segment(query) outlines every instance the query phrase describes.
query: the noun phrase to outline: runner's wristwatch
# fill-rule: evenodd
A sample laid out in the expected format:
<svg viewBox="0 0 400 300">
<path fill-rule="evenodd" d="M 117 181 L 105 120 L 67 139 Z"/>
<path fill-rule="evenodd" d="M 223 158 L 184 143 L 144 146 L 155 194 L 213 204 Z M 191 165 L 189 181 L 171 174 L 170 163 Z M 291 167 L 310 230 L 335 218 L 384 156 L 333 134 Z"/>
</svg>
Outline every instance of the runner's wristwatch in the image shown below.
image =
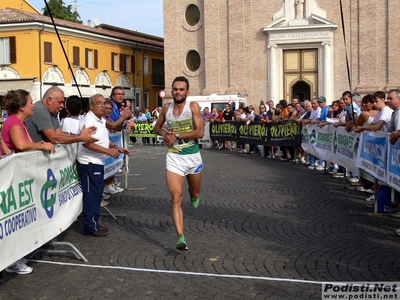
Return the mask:
<svg viewBox="0 0 400 300">
<path fill-rule="evenodd" d="M 178 140 L 180 135 L 179 133 L 175 133 L 175 136 Z"/>
</svg>

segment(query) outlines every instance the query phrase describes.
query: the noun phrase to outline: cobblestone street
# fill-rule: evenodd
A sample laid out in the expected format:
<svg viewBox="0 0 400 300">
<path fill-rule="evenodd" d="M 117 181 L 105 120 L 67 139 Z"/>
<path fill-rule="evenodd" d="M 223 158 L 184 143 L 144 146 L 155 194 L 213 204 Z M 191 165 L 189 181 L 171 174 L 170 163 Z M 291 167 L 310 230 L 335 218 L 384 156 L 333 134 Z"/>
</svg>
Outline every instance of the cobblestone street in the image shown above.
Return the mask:
<svg viewBox="0 0 400 300">
<path fill-rule="evenodd" d="M 342 179 L 334 179 L 322 171 L 310 170 L 302 165 L 222 150 L 202 149 L 204 164 L 201 204 L 196 210 L 190 207 L 187 187 L 184 196 L 185 232 L 189 249 L 181 253 L 175 249 L 176 237 L 172 221 L 170 199 L 165 182 L 165 147 L 135 145 L 131 148 L 130 171 L 127 190 L 111 197 L 108 209 L 118 217 L 115 221 L 103 210 L 102 224 L 110 228 L 109 235 L 104 238 L 83 237 L 81 219 L 74 223 L 58 240 L 74 244 L 90 262 L 85 263 L 70 256 L 43 256 L 28 263 L 35 269 L 31 275 L 17 275 L 5 273 L 0 281 L 0 299 L 233 299 L 321 299 L 321 283 L 326 282 L 349 281 L 400 281 L 400 259 L 398 254 L 400 239 L 393 230 L 400 227 L 400 222 L 387 216 L 371 214 L 372 209 L 365 207 L 365 198 L 369 195 L 352 189 L 344 189 Z M 117 177 L 124 184 L 122 174 Z"/>
</svg>

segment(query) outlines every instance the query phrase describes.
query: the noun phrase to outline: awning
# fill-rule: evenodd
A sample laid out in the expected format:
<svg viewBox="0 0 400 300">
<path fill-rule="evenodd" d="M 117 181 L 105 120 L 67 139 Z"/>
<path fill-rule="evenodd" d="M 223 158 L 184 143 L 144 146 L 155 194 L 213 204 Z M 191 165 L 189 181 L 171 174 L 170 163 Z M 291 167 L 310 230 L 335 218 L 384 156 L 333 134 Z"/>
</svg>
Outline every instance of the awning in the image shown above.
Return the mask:
<svg viewBox="0 0 400 300">
<path fill-rule="evenodd" d="M 2 96 L 6 95 L 8 91 L 12 90 L 21 89 L 28 91 L 30 91 L 32 87 L 33 81 L 34 83 L 35 78 L 24 78 L 22 79 L 16 78 L 12 79 L 8 79 L 4 80 L 5 79 L 0 80 L 0 95 Z"/>
<path fill-rule="evenodd" d="M 110 97 L 111 92 L 111 88 L 105 89 L 96 87 L 95 89 L 96 93 L 96 94 L 100 94 L 104 96 L 106 99 Z"/>
<path fill-rule="evenodd" d="M 80 93 L 81 91 L 82 98 L 88 98 L 96 94 L 96 92 L 95 88 L 89 87 L 79 87 Z M 75 95 L 79 96 L 78 88 L 75 86 L 71 86 L 70 89 L 70 95 Z"/>
<path fill-rule="evenodd" d="M 128 99 L 131 100 L 135 99 L 133 92 L 133 90 L 131 89 L 125 89 L 124 87 L 124 92 L 125 94 L 124 99 Z"/>
</svg>

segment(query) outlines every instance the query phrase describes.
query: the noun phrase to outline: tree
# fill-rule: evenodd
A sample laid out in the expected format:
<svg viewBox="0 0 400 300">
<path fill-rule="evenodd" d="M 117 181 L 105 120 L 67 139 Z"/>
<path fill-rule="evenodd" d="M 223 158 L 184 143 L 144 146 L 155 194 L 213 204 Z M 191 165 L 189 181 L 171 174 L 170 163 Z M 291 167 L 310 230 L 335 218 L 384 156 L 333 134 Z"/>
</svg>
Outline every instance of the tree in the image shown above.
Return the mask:
<svg viewBox="0 0 400 300">
<path fill-rule="evenodd" d="M 74 22 L 78 23 L 82 23 L 82 21 L 78 12 L 77 11 L 73 11 L 73 7 L 72 5 L 64 6 L 64 4 L 63 0 L 49 0 L 47 4 L 53 17 L 56 18 Z M 48 16 L 50 16 L 47 6 L 46 6 L 41 10 L 43 11 L 43 15 Z"/>
</svg>

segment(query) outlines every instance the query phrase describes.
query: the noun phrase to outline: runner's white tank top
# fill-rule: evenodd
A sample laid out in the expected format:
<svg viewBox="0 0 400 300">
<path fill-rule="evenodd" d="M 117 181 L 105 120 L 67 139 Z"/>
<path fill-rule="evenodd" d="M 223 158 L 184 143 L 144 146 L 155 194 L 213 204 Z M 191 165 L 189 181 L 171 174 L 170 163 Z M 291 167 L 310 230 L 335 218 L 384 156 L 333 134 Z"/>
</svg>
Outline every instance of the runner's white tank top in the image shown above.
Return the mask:
<svg viewBox="0 0 400 300">
<path fill-rule="evenodd" d="M 186 102 L 181 114 L 178 116 L 174 116 L 173 112 L 174 104 L 172 101 L 166 114 L 166 120 L 165 122 L 167 129 L 177 133 L 184 132 L 191 132 L 194 128 L 193 116 L 190 107 L 190 102 Z M 197 139 L 177 139 L 172 146 L 168 147 L 168 152 L 184 155 L 189 154 L 199 153 L 199 144 Z"/>
</svg>

